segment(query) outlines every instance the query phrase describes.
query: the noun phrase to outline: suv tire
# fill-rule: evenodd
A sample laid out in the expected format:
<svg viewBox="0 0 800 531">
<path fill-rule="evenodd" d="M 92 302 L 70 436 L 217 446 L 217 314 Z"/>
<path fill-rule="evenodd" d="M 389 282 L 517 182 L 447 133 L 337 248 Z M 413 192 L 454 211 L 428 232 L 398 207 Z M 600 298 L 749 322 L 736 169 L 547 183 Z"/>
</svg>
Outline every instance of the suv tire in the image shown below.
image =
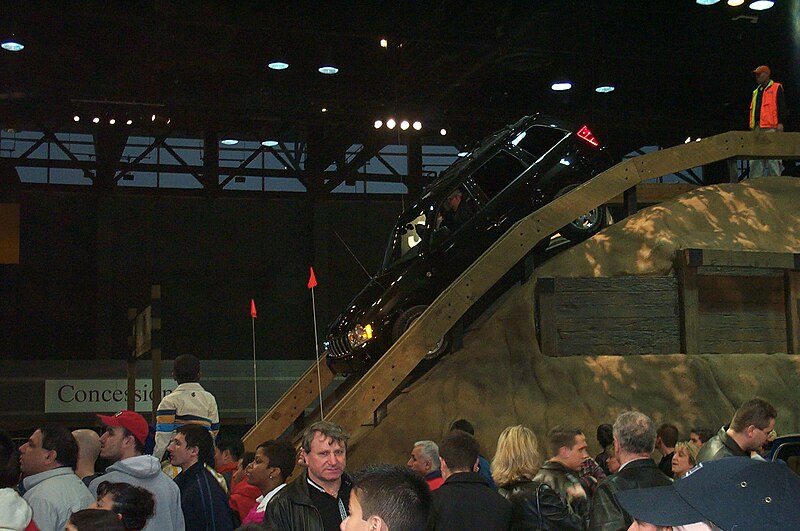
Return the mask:
<svg viewBox="0 0 800 531">
<path fill-rule="evenodd" d="M 395 322 L 392 329 L 392 334 L 393 342 L 396 342 L 400 337 L 423 312 L 427 309 L 427 305 L 416 305 L 402 312 Z M 450 349 L 450 342 L 449 333 L 445 335 L 436 345 L 436 346 L 425 355 L 424 359 L 437 359 L 444 355 Z"/>
</svg>

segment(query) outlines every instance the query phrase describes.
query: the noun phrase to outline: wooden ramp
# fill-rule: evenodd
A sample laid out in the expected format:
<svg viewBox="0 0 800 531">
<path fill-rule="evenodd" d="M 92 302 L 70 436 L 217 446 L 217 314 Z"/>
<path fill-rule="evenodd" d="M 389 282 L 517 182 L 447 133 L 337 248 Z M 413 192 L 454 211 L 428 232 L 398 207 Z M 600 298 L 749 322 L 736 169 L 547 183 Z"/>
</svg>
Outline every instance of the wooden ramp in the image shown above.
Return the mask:
<svg viewBox="0 0 800 531">
<path fill-rule="evenodd" d="M 582 214 L 611 200 L 616 196 L 643 181 L 723 160 L 737 158 L 800 159 L 800 133 L 761 134 L 733 131 L 626 160 L 609 169 L 519 221 L 497 241 L 437 298 L 371 369 L 356 382 L 326 413 L 325 419 L 341 424 L 351 435 L 351 443 L 357 443 L 372 427 L 375 412 L 435 345 L 483 294 L 533 249 L 537 243 Z M 244 438 L 245 447 L 252 448 L 263 440 L 277 437 L 287 430 L 317 396 L 316 367 L 316 362 L 306 373 L 258 422 Z M 331 374 L 322 360 L 320 369 L 324 379 L 322 387 L 331 381 Z"/>
</svg>

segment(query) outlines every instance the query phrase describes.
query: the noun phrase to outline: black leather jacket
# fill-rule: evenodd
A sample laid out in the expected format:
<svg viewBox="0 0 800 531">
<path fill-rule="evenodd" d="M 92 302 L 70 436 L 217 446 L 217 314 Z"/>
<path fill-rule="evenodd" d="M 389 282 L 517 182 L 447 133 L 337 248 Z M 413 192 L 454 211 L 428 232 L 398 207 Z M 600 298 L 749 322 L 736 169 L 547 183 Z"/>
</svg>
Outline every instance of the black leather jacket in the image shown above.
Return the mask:
<svg viewBox="0 0 800 531">
<path fill-rule="evenodd" d="M 726 457 L 738 456 L 745 457 L 751 457 L 748 453 L 741 449 L 738 445 L 727 433 L 728 426 L 723 426 L 716 435 L 708 440 L 699 451 L 697 459 L 697 463 L 714 460 Z"/>
<path fill-rule="evenodd" d="M 317 509 L 310 498 L 307 471 L 305 469 L 302 474 L 296 478 L 277 494 L 268 504 L 265 514 L 264 523 L 269 531 L 292 531 L 296 530 L 311 531 L 324 531 L 323 521 Z M 351 481 L 346 473 L 342 475 L 342 483 Z"/>
<path fill-rule="evenodd" d="M 632 519 L 629 514 L 624 511 L 618 503 L 615 496 L 617 492 L 639 488 L 671 485 L 672 480 L 663 474 L 652 459 L 638 459 L 627 463 L 619 472 L 606 478 L 599 484 L 592 501 L 589 527 L 589 531 L 626 531 L 632 523 Z"/>
<path fill-rule="evenodd" d="M 512 503 L 511 531 L 544 530 L 570 530 L 579 531 L 583 530 L 588 519 L 588 500 L 584 497 L 575 499 L 572 503 L 572 510 L 566 506 L 558 494 L 546 484 L 531 480 L 522 480 L 499 487 L 498 492 Z"/>
<path fill-rule="evenodd" d="M 579 482 L 578 473 L 569 469 L 557 462 L 548 460 L 541 467 L 534 479 L 535 481 L 546 484 L 554 490 L 561 498 L 565 504 L 570 504 L 572 500 L 566 491 L 570 486 Z"/>
</svg>

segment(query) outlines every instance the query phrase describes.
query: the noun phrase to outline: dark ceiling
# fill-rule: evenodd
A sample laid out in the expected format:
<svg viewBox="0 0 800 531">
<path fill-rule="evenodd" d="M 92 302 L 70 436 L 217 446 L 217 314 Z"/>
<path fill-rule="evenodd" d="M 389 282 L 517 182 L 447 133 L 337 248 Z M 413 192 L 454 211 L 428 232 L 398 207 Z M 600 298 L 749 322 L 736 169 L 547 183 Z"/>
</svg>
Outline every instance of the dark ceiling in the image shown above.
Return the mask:
<svg viewBox="0 0 800 531">
<path fill-rule="evenodd" d="M 622 150 L 653 143 L 665 144 L 746 126 L 747 105 L 754 83 L 750 70 L 763 62 L 773 67 L 775 79 L 786 83 L 790 108 L 796 100 L 798 54 L 792 39 L 791 22 L 800 0 L 777 0 L 775 8 L 761 13 L 720 3 L 705 7 L 688 0 L 379 1 L 324 2 L 206 1 L 111 1 L 49 2 L 1 1 L 0 35 L 13 34 L 27 46 L 21 53 L 0 52 L 0 123 L 5 128 L 45 130 L 91 129 L 91 122 L 72 123 L 72 114 L 105 111 L 147 116 L 156 111 L 171 118 L 169 127 L 175 135 L 201 137 L 204 130 L 254 139 L 277 135 L 302 139 L 315 124 L 337 129 L 355 143 L 374 133 L 372 121 L 390 115 L 420 117 L 434 142 L 442 125 L 452 132 L 448 142 L 469 143 L 517 117 L 539 111 L 589 121 Z M 558 76 L 569 76 L 576 87 L 568 93 L 553 93 L 548 86 Z M 612 94 L 593 93 L 594 83 L 607 75 L 618 87 Z M 292 66 L 281 72 L 266 69 L 266 62 L 280 53 Z M 341 69 L 336 76 L 321 75 L 316 68 L 330 59 Z M 390 41 L 387 50 L 377 44 L 382 36 Z"/>
</svg>

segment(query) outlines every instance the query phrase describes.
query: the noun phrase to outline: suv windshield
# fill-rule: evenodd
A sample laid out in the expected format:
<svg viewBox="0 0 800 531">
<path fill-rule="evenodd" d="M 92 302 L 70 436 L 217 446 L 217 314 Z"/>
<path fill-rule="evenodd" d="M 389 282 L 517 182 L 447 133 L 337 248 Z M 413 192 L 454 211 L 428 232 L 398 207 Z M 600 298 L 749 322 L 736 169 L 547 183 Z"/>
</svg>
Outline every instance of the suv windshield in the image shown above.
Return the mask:
<svg viewBox="0 0 800 531">
<path fill-rule="evenodd" d="M 384 260 L 383 269 L 388 269 L 397 264 L 418 256 L 427 229 L 430 225 L 429 214 L 434 210 L 426 204 L 407 212 L 401 217 L 393 230 Z"/>
</svg>

